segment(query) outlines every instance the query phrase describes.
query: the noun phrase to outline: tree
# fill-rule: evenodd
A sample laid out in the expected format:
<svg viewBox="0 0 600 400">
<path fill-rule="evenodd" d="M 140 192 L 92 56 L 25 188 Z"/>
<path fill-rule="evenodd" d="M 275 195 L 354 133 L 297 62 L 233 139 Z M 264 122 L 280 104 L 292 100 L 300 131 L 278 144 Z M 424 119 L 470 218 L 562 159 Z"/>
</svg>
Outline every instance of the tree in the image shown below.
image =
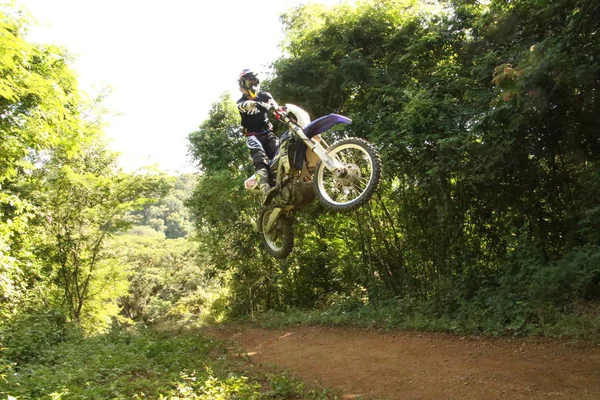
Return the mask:
<svg viewBox="0 0 600 400">
<path fill-rule="evenodd" d="M 196 160 L 201 170 L 206 173 L 223 170 L 228 170 L 235 174 L 247 169 L 249 162 L 249 154 L 245 147 L 240 125 L 238 111 L 229 93 L 224 93 L 218 101 L 213 103 L 207 119 L 201 125 L 198 130 L 191 133 L 188 137 L 190 143 L 189 152 L 192 158 Z"/>
<path fill-rule="evenodd" d="M 135 225 L 145 225 L 150 226 L 158 232 L 164 232 L 165 236 L 170 239 L 185 237 L 191 233 L 193 228 L 193 224 L 187 208 L 184 203 L 191 197 L 194 188 L 196 177 L 191 174 L 184 174 L 168 178 L 169 186 L 168 193 L 154 202 L 145 206 L 141 211 L 133 213 L 139 219 Z"/>
<path fill-rule="evenodd" d="M 318 115 L 330 111 L 347 113 L 353 118 L 352 133 L 367 138 L 379 146 L 389 181 L 382 196 L 387 208 L 361 222 L 359 239 L 352 239 L 352 246 L 361 249 L 363 260 L 377 272 L 377 279 L 394 291 L 429 299 L 442 309 L 457 311 L 460 302 L 495 291 L 502 302 L 525 298 L 524 293 L 547 291 L 549 281 L 558 280 L 557 264 L 571 271 L 571 296 L 582 296 L 581 286 L 597 285 L 599 270 L 565 261 L 574 257 L 588 260 L 598 240 L 594 216 L 597 212 L 599 139 L 597 133 L 600 121 L 592 109 L 597 108 L 600 69 L 595 61 L 600 52 L 595 35 L 599 23 L 597 2 L 584 0 L 560 2 L 492 1 L 486 6 L 476 1 L 446 1 L 447 9 L 430 14 L 410 1 L 370 1 L 328 9 L 317 6 L 301 6 L 284 16 L 287 54 L 275 62 L 275 77 L 271 83 L 273 92 L 307 105 Z M 381 221 L 391 222 L 387 238 L 376 243 L 390 242 L 393 258 L 404 261 L 394 273 L 393 263 L 380 261 L 388 249 L 373 248 L 371 238 L 378 236 L 377 227 Z M 448 299 L 448 285 L 462 288 L 464 299 L 452 304 Z M 557 286 L 554 299 L 564 298 Z M 387 282 L 387 275 L 404 277 Z M 499 311 L 499 320 L 507 317 Z"/>
<path fill-rule="evenodd" d="M 7 5 L 1 5 L 0 11 L 0 150 L 0 316 L 5 317 L 22 302 L 31 286 L 39 277 L 36 270 L 39 266 L 28 247 L 34 239 L 28 235 L 28 230 L 39 222 L 40 215 L 26 194 L 20 192 L 15 182 L 25 180 L 36 167 L 35 163 L 49 149 L 61 147 L 74 149 L 81 133 L 80 98 L 74 73 L 68 66 L 69 58 L 65 50 L 52 46 L 44 46 L 28 43 L 24 36 L 28 23 L 28 19 Z"/>
<path fill-rule="evenodd" d="M 96 135 L 91 135 L 76 156 L 70 157 L 66 154 L 56 152 L 47 162 L 40 178 L 43 182 L 39 199 L 39 206 L 45 209 L 49 219 L 47 235 L 47 246 L 39 256 L 52 263 L 55 282 L 63 292 L 61 299 L 67 307 L 71 319 L 80 320 L 87 307 L 91 307 L 91 302 L 107 292 L 115 282 L 110 276 L 116 277 L 118 266 L 107 264 L 109 260 L 104 252 L 104 245 L 111 235 L 128 229 L 134 221 L 130 213 L 145 206 L 167 188 L 162 176 L 154 174 L 138 175 L 123 174 L 117 167 L 115 154 L 109 151 Z M 101 273 L 101 266 L 113 270 L 109 275 Z M 116 296 L 106 298 L 114 303 Z"/>
</svg>

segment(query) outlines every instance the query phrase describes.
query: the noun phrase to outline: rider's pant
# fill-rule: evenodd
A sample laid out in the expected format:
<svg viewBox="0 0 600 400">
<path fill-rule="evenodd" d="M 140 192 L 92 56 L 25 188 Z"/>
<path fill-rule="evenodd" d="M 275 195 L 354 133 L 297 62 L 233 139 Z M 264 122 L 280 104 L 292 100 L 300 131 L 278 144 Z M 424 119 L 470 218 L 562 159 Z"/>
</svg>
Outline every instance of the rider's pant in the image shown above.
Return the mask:
<svg viewBox="0 0 600 400">
<path fill-rule="evenodd" d="M 272 132 L 267 132 L 269 133 L 247 136 L 247 146 L 250 150 L 251 155 L 253 162 L 256 171 L 263 168 L 269 171 L 268 165 L 270 160 L 276 155 L 279 143 L 278 137 Z"/>
</svg>

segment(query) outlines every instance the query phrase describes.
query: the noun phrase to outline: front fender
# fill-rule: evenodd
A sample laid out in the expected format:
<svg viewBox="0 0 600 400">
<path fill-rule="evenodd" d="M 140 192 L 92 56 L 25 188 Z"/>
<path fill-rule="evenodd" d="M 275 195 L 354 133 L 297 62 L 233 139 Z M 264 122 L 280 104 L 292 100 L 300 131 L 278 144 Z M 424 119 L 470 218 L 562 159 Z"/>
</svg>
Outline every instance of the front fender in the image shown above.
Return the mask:
<svg viewBox="0 0 600 400">
<path fill-rule="evenodd" d="M 309 139 L 324 132 L 328 130 L 332 127 L 338 124 L 343 124 L 348 125 L 352 123 L 351 119 L 341 115 L 335 114 L 330 114 L 319 118 L 313 121 L 304 128 L 304 132 Z"/>
<path fill-rule="evenodd" d="M 298 125 L 304 129 L 306 126 L 310 124 L 311 120 L 309 115 L 306 111 L 295 105 L 291 104 L 286 104 L 285 106 L 288 112 L 291 112 L 296 117 Z"/>
</svg>

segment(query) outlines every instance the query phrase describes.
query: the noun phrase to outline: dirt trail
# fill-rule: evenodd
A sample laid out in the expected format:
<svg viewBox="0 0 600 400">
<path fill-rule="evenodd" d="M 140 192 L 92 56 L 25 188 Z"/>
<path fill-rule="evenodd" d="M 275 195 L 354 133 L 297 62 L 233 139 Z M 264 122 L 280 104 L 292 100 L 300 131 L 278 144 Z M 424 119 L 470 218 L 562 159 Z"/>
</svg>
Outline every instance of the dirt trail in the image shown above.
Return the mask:
<svg viewBox="0 0 600 400">
<path fill-rule="evenodd" d="M 341 390 L 344 399 L 452 400 L 547 399 L 600 400 L 600 347 L 575 345 L 560 341 L 537 339 L 500 339 L 461 337 L 439 334 L 428 334 L 317 327 L 296 327 L 284 330 L 270 330 L 242 327 L 212 330 L 212 335 L 232 340 L 257 364 L 268 366 L 274 364 L 287 370 L 307 382 L 317 381 L 322 386 Z"/>
</svg>

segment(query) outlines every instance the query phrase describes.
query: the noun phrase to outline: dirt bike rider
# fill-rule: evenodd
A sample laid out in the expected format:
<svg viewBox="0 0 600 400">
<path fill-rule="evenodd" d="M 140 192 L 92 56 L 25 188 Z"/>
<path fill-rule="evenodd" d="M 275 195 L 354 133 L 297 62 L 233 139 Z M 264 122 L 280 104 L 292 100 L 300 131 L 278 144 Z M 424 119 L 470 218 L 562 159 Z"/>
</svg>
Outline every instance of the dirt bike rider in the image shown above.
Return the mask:
<svg viewBox="0 0 600 400">
<path fill-rule="evenodd" d="M 274 134 L 272 125 L 268 119 L 269 108 L 279 108 L 272 96 L 266 92 L 260 91 L 260 82 L 256 74 L 251 69 L 243 69 L 240 74 L 238 80 L 239 88 L 243 95 L 236 103 L 241 117 L 241 122 L 255 169 L 255 173 L 260 189 L 263 193 L 263 204 L 268 203 L 276 194 L 278 188 L 270 186 L 269 169 L 269 162 L 277 153 L 279 142 L 278 137 Z"/>
</svg>

